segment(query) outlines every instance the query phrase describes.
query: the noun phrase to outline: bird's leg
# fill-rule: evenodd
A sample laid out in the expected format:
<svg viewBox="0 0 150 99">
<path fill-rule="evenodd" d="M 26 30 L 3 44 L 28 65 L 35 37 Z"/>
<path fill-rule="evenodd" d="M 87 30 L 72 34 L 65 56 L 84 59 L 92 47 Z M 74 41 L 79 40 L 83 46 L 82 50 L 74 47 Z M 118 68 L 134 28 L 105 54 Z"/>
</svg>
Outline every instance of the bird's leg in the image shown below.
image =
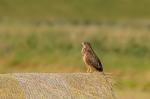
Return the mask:
<svg viewBox="0 0 150 99">
<path fill-rule="evenodd" d="M 89 66 L 87 69 L 87 73 L 89 73 Z"/>
<path fill-rule="evenodd" d="M 89 72 L 91 73 L 92 72 L 92 68 L 90 66 L 89 68 Z"/>
</svg>

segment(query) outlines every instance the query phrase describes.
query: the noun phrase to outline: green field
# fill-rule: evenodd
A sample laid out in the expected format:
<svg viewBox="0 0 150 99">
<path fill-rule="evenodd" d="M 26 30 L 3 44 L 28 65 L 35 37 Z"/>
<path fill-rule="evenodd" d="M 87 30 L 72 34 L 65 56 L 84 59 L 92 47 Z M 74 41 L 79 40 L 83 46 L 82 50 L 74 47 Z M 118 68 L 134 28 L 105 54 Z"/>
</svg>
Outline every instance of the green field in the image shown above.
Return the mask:
<svg viewBox="0 0 150 99">
<path fill-rule="evenodd" d="M 104 0 L 59 0 L 52 1 L 54 0 L 42 0 L 42 3 L 41 0 L 12 0 L 1 0 L 0 3 L 0 16 L 6 18 L 4 17 L 9 18 L 19 19 L 39 20 L 44 20 L 57 21 L 61 20 L 66 21 L 66 20 L 73 21 L 81 21 L 85 20 L 94 21 L 109 19 L 109 20 L 114 19 L 136 19 L 140 18 L 143 19 L 147 18 L 146 19 L 150 18 L 150 10 L 149 12 L 150 6 L 150 1 L 148 0 L 112 0 L 108 1 Z"/>
<path fill-rule="evenodd" d="M 125 26 L 120 27 L 104 25 L 105 26 L 100 26 L 90 25 L 90 26 L 58 25 L 54 26 L 42 24 L 38 26 L 33 24 L 27 24 L 23 25 L 18 23 L 6 24 L 2 23 L 0 30 L 0 51 L 1 63 L 3 63 L 4 71 L 2 67 L 1 72 L 7 72 L 6 66 L 12 67 L 12 69 L 18 67 L 16 66 L 25 65 L 25 68 L 36 65 L 37 66 L 43 64 L 64 65 L 73 66 L 77 68 L 81 68 L 83 64 L 82 62 L 81 49 L 81 41 L 90 41 L 97 53 L 102 59 L 104 63 L 106 69 L 110 70 L 115 69 L 124 69 L 128 70 L 129 69 L 144 70 L 149 68 L 150 46 L 149 47 L 150 38 L 149 34 L 149 29 L 143 28 L 138 29 L 132 26 L 130 27 L 123 27 Z M 37 71 L 35 68 L 33 71 Z"/>
</svg>

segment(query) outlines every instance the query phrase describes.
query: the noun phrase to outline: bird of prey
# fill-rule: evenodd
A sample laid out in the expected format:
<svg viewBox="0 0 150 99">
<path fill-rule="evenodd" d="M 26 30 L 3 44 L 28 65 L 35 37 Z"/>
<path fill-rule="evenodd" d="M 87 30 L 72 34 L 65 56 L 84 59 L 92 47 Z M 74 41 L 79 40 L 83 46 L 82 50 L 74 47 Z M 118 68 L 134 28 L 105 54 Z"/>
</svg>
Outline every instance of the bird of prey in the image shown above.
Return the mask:
<svg viewBox="0 0 150 99">
<path fill-rule="evenodd" d="M 83 58 L 83 60 L 87 67 L 87 72 L 91 72 L 96 71 L 103 72 L 103 69 L 102 64 L 100 60 L 92 48 L 91 44 L 88 42 L 82 42 L 82 51 L 81 51 Z"/>
</svg>

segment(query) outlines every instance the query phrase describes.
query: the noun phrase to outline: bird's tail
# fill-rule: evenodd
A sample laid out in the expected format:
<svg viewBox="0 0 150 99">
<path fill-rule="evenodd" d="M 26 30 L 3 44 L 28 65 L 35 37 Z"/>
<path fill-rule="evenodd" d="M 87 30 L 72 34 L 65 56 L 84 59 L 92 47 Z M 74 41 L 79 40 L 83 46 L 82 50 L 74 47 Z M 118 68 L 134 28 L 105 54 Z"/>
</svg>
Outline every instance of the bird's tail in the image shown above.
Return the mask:
<svg viewBox="0 0 150 99">
<path fill-rule="evenodd" d="M 102 66 L 98 66 L 100 67 L 95 67 L 97 71 L 102 72 L 103 72 L 103 70 Z"/>
</svg>

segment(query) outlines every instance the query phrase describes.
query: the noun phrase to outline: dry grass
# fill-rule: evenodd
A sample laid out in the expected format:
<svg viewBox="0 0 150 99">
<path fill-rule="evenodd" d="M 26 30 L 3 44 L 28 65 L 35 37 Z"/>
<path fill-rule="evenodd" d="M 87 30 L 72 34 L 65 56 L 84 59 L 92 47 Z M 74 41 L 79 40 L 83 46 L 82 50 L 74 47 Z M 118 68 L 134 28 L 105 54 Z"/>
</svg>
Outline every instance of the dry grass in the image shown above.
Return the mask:
<svg viewBox="0 0 150 99">
<path fill-rule="evenodd" d="M 16 93 L 19 85 L 19 87 L 20 91 L 17 96 L 24 96 L 28 99 L 89 99 L 87 98 L 94 99 L 115 99 L 111 84 L 107 81 L 103 74 L 99 73 L 74 73 L 56 73 L 52 74 L 48 73 L 27 73 L 21 74 L 17 73 L 19 74 L 10 74 L 0 75 L 0 79 L 1 91 L 0 98 L 5 97 L 7 97 L 5 99 L 11 98 L 12 99 L 16 98 L 14 99 L 25 99 L 23 98 L 17 98 L 13 95 L 15 91 Z M 10 87 L 6 87 L 7 83 Z M 11 86 L 9 85 L 10 83 L 11 85 Z M 11 91 L 6 91 L 9 90 Z M 16 86 L 17 84 L 17 88 Z"/>
</svg>

